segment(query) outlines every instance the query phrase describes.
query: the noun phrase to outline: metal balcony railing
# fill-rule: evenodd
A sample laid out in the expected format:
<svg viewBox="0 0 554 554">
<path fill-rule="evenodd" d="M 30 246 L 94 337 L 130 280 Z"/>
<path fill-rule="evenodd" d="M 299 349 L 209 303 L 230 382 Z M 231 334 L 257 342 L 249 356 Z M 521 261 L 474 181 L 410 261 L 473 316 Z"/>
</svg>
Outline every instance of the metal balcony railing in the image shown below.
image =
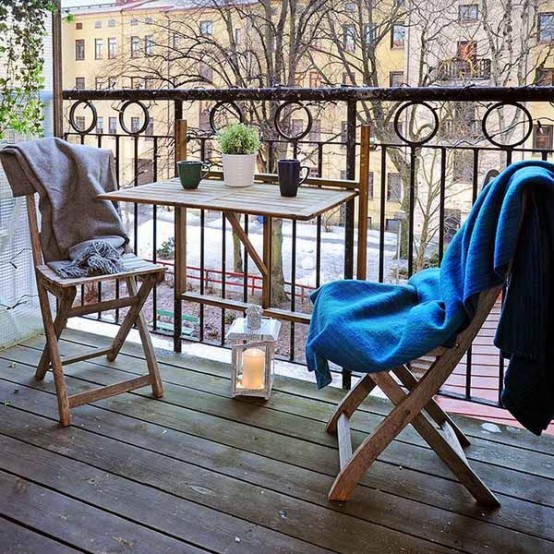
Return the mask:
<svg viewBox="0 0 554 554">
<path fill-rule="evenodd" d="M 215 168 L 220 163 L 214 131 L 228 120 L 242 120 L 259 125 L 263 140 L 260 170 L 272 174 L 280 157 L 296 157 L 312 168 L 310 184 L 317 186 L 322 178 L 333 185 L 350 185 L 358 176 L 360 123 L 367 122 L 370 130 L 367 279 L 383 282 L 401 282 L 422 268 L 439 264 L 450 238 L 466 216 L 490 170 L 498 170 L 517 160 L 533 156 L 547 160 L 553 149 L 537 148 L 532 139 L 533 131 L 543 118 L 543 128 L 549 120 L 554 87 L 497 88 L 472 86 L 465 88 L 444 87 L 380 89 L 345 87 L 308 89 L 279 87 L 266 89 L 64 91 L 67 106 L 67 139 L 114 150 L 120 186 L 131 186 L 175 176 L 175 121 L 188 120 L 187 145 L 189 157 L 210 160 Z M 301 363 L 310 309 L 305 293 L 331 279 L 352 278 L 356 273 L 356 203 L 350 202 L 342 212 L 321 216 L 309 224 L 284 223 L 281 229 L 283 295 L 277 307 L 285 320 L 278 355 Z M 189 282 L 202 295 L 209 289 L 219 297 L 218 305 L 184 302 L 183 310 L 200 321 L 191 335 L 181 338 L 224 346 L 225 329 L 237 314 L 236 302 L 258 302 L 257 270 L 243 250 L 240 269 L 235 264 L 231 229 L 210 211 L 191 213 L 187 263 L 193 268 Z M 497 405 L 504 375 L 503 360 L 479 343 L 457 370 L 454 384 L 442 392 L 447 395 Z M 134 206 L 123 213 L 136 251 L 143 256 L 173 265 L 170 236 L 173 229 L 173 213 L 162 208 Z M 171 278 L 159 287 L 148 307 L 155 331 L 156 310 L 173 310 Z M 120 290 L 82 290 L 82 302 L 89 296 L 117 296 Z M 471 107 L 472 122 L 463 126 L 455 114 L 461 106 Z M 470 71 L 485 78 L 490 72 L 490 60 L 482 60 Z M 468 67 L 454 62 L 444 67 L 444 76 L 457 76 Z M 261 223 L 246 218 L 245 228 L 255 241 Z M 350 387 L 350 372 L 336 368 L 343 373 L 343 386 Z M 304 322 L 286 314 L 305 312 Z M 111 320 L 117 323 L 122 314 L 112 313 Z M 479 385 L 486 369 L 486 386 Z"/>
</svg>

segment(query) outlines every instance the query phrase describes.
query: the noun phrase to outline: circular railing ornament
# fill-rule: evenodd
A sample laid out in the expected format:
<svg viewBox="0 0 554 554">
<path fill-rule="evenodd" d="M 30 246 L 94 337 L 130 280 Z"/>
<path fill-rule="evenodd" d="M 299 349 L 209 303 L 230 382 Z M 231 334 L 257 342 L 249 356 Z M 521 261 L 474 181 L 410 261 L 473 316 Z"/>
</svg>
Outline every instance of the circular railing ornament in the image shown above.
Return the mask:
<svg viewBox="0 0 554 554">
<path fill-rule="evenodd" d="M 69 116 L 69 122 L 72 128 L 78 133 L 82 135 L 88 134 L 96 127 L 98 119 L 97 111 L 94 105 L 90 101 L 86 100 L 80 100 L 72 105 L 70 109 Z M 75 114 L 77 110 L 81 106 L 85 109 L 90 109 L 92 116 L 92 121 L 89 127 L 82 129 L 77 125 L 75 118 Z"/>
<path fill-rule="evenodd" d="M 412 146 L 422 146 L 434 138 L 439 129 L 439 119 L 435 109 L 427 103 L 422 101 L 411 101 L 404 104 L 396 111 L 393 122 L 395 134 L 404 142 Z M 400 119 L 403 113 L 408 109 L 412 107 L 416 107 L 421 106 L 427 109 L 432 115 L 432 121 L 433 127 L 427 135 L 418 140 L 413 140 L 405 136 L 400 129 Z"/>
<path fill-rule="evenodd" d="M 150 117 L 148 109 L 141 101 L 135 100 L 129 100 L 124 103 L 119 110 L 119 123 L 123 131 L 127 134 L 134 136 L 136 136 L 142 133 L 147 129 L 150 122 Z M 144 120 L 142 126 L 138 130 L 134 131 L 131 129 L 129 129 L 125 123 L 125 111 L 132 106 L 138 106 L 142 111 Z"/>
<path fill-rule="evenodd" d="M 210 111 L 209 120 L 209 124 L 212 131 L 215 135 L 219 130 L 216 124 L 215 118 L 217 114 L 224 109 L 228 112 L 237 116 L 239 123 L 243 123 L 244 117 L 241 108 L 233 101 L 220 101 L 213 106 Z"/>
<path fill-rule="evenodd" d="M 498 102 L 488 108 L 482 120 L 482 130 L 485 137 L 491 144 L 500 148 L 514 148 L 524 143 L 530 136 L 533 130 L 533 119 L 531 114 L 526 107 L 516 102 Z M 527 121 L 527 130 L 523 135 L 521 139 L 509 144 L 507 143 L 504 144 L 494 139 L 494 133 L 488 131 L 487 124 L 492 113 L 497 110 L 507 106 L 511 106 L 522 111 Z M 506 133 L 506 130 L 502 131 L 498 130 L 496 134 Z"/>
<path fill-rule="evenodd" d="M 274 116 L 274 125 L 277 132 L 283 139 L 290 141 L 298 141 L 307 136 L 311 129 L 313 124 L 313 118 L 310 110 L 301 101 L 288 101 L 278 106 Z M 281 125 L 281 115 L 284 110 L 289 107 L 294 106 L 291 111 L 291 113 L 297 110 L 303 110 L 307 117 L 307 124 L 305 129 L 297 135 L 288 135 L 283 129 Z"/>
</svg>

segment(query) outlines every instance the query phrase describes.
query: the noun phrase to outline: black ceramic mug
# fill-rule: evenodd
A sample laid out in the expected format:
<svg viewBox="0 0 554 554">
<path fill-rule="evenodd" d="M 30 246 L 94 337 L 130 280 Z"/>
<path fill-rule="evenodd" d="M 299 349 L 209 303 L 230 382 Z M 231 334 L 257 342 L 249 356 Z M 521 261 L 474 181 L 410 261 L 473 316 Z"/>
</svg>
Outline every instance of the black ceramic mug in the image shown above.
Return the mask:
<svg viewBox="0 0 554 554">
<path fill-rule="evenodd" d="M 299 160 L 294 159 L 286 160 L 288 159 L 278 160 L 278 178 L 281 195 L 287 197 L 295 197 L 299 187 L 308 177 L 310 169 L 305 166 L 301 166 Z M 300 176 L 301 170 L 305 170 L 305 175 L 301 178 Z"/>
</svg>

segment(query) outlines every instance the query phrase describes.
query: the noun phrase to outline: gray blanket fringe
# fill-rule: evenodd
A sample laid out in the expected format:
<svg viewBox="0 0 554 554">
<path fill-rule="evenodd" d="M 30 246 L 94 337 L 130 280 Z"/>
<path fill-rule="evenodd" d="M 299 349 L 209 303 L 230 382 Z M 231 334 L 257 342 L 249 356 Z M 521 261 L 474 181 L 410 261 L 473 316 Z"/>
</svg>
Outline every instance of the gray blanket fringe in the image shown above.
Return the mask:
<svg viewBox="0 0 554 554">
<path fill-rule="evenodd" d="M 122 261 L 120 251 L 107 242 L 101 240 L 97 240 L 87 244 L 77 253 L 70 263 L 61 267 L 56 268 L 57 273 L 64 278 L 75 278 L 90 277 L 99 275 L 120 273 L 124 271 L 124 267 Z"/>
</svg>

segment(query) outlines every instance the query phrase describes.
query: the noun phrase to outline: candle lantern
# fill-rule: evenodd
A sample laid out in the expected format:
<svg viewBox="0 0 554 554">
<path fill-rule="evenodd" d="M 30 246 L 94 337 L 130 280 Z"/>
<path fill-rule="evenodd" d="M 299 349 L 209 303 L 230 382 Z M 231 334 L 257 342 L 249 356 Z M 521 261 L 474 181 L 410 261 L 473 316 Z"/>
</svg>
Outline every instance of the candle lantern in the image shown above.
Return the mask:
<svg viewBox="0 0 554 554">
<path fill-rule="evenodd" d="M 238 318 L 234 320 L 226 336 L 232 347 L 232 396 L 255 396 L 269 398 L 273 381 L 275 345 L 279 335 L 280 325 L 279 321 L 267 318 L 257 318 L 258 311 L 249 309 L 249 318 Z M 253 328 L 249 327 L 248 322 Z"/>
</svg>

